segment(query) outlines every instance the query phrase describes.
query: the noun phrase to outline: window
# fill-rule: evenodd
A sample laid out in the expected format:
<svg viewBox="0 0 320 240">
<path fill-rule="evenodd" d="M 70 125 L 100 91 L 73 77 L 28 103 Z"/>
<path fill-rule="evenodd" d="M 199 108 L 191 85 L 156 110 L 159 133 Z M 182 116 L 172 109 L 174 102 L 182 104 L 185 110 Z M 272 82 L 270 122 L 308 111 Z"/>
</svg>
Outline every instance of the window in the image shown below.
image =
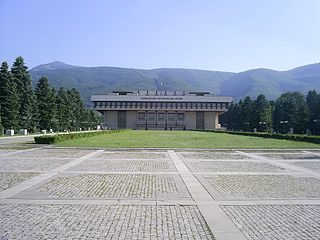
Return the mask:
<svg viewBox="0 0 320 240">
<path fill-rule="evenodd" d="M 184 121 L 184 113 L 178 113 L 178 121 Z"/>
<path fill-rule="evenodd" d="M 151 108 L 151 103 L 149 101 L 147 104 L 147 108 Z"/>
<path fill-rule="evenodd" d="M 173 113 L 168 113 L 168 121 L 174 121 L 175 119 L 175 114 Z"/>
<path fill-rule="evenodd" d="M 138 120 L 141 121 L 145 121 L 145 113 L 138 113 Z"/>
<path fill-rule="evenodd" d="M 197 103 L 197 109 L 200 109 L 201 107 L 201 103 Z"/>
<path fill-rule="evenodd" d="M 196 109 L 196 103 L 192 103 L 192 109 Z"/>
<path fill-rule="evenodd" d="M 187 108 L 190 109 L 191 109 L 191 103 L 187 103 Z"/>
<path fill-rule="evenodd" d="M 222 108 L 226 108 L 226 103 L 222 103 Z"/>
<path fill-rule="evenodd" d="M 186 103 L 184 103 L 186 102 L 182 103 L 182 108 L 185 109 L 186 109 Z"/>
<path fill-rule="evenodd" d="M 148 121 L 152 121 L 150 122 L 155 121 L 155 113 L 148 113 Z"/>
<path fill-rule="evenodd" d="M 158 121 L 161 121 L 159 122 L 164 121 L 165 121 L 164 114 L 165 113 L 158 113 Z"/>
<path fill-rule="evenodd" d="M 154 101 L 152 104 L 152 108 L 156 108 L 156 103 Z"/>
</svg>

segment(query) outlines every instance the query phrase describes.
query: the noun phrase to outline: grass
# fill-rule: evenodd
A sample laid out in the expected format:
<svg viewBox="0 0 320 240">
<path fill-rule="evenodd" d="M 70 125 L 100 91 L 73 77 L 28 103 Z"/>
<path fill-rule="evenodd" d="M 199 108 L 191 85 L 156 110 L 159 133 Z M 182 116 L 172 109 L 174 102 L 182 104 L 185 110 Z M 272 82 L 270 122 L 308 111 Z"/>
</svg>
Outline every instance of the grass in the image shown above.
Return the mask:
<svg viewBox="0 0 320 240">
<path fill-rule="evenodd" d="M 92 147 L 115 148 L 222 148 L 226 149 L 235 148 L 275 148 L 279 149 L 284 148 L 319 148 L 320 145 L 311 143 L 273 139 L 236 135 L 209 132 L 187 131 L 177 131 L 145 130 L 130 130 L 116 133 L 106 134 L 91 137 L 69 140 L 57 143 L 56 146 L 73 147 Z"/>
</svg>

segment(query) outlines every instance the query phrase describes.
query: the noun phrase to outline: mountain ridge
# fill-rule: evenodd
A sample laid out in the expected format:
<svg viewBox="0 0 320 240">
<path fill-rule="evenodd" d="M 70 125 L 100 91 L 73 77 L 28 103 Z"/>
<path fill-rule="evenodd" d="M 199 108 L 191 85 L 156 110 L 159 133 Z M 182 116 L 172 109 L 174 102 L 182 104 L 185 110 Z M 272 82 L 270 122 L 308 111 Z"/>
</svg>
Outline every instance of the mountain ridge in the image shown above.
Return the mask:
<svg viewBox="0 0 320 240">
<path fill-rule="evenodd" d="M 75 66 L 59 61 L 55 61 L 50 63 L 36 66 L 29 71 L 32 77 L 34 87 L 41 76 L 48 76 L 49 82 L 52 86 L 58 88 L 62 86 L 68 88 L 73 87 L 79 90 L 82 97 L 85 101 L 86 105 L 90 105 L 90 95 L 95 94 L 101 94 L 117 90 L 174 90 L 197 91 L 209 91 L 219 95 L 229 95 L 237 99 L 247 96 L 255 97 L 260 94 L 264 94 L 270 99 L 275 99 L 285 92 L 290 91 L 299 91 L 305 94 L 309 90 L 315 89 L 320 91 L 320 63 L 309 64 L 284 71 L 280 71 L 266 68 L 260 68 L 252 69 L 236 73 L 232 72 L 181 68 L 166 68 L 144 69 L 128 68 L 104 66 L 92 67 Z"/>
</svg>

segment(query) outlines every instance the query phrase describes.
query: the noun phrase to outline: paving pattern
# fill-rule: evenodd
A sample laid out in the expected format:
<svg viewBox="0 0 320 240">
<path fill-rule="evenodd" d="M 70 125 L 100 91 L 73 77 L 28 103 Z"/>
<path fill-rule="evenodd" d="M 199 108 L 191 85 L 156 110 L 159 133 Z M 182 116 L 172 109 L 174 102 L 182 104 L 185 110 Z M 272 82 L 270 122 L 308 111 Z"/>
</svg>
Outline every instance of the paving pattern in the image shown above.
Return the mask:
<svg viewBox="0 0 320 240">
<path fill-rule="evenodd" d="M 212 194 L 214 198 L 237 199 L 251 198 L 262 199 L 271 199 L 275 198 L 280 199 L 287 199 L 292 198 L 296 199 L 307 198 L 320 198 L 320 179 L 311 177 L 307 177 L 284 175 L 217 175 L 213 176 L 206 176 L 204 177 L 207 182 L 203 184 L 209 184 L 213 189 L 215 191 L 219 192 L 218 196 L 213 192 Z"/>
<path fill-rule="evenodd" d="M 82 163 L 68 170 L 75 171 L 95 171 L 116 172 L 176 172 L 176 169 L 170 160 L 138 160 L 134 161 L 130 160 L 119 160 L 97 159 L 89 159 L 91 160 Z"/>
<path fill-rule="evenodd" d="M 0 233 L 2 239 L 124 239 L 210 239 L 214 239 L 200 212 L 196 206 L 116 206 L 72 205 L 27 205 L 23 204 L 19 205 L 3 204 L 0 207 L 0 213 L 2 217 L 0 221 L 1 228 Z M 14 218 L 16 221 L 9 221 Z"/>
<path fill-rule="evenodd" d="M 113 150 L 75 149 L 46 147 L 30 149 L 0 149 L 0 239 L 215 239 L 219 240 L 270 239 L 320 239 L 320 150 L 236 150 L 232 151 L 212 150 Z"/>
<path fill-rule="evenodd" d="M 33 177 L 37 175 L 38 175 L 38 173 L 26 172 L 0 172 L 0 191 L 2 191 L 12 187 L 17 184 Z"/>
<path fill-rule="evenodd" d="M 288 239 L 305 239 L 312 240 L 310 239 L 318 240 L 320 237 L 319 233 L 320 231 L 320 205 L 267 205 L 263 206 L 221 206 L 231 218 L 242 230 L 246 237 L 253 240 L 260 239 L 270 240 L 277 239 L 287 240 Z"/>
<path fill-rule="evenodd" d="M 283 171 L 286 169 L 279 167 L 275 166 L 265 163 L 249 161 L 188 161 L 190 162 L 185 161 L 186 165 L 195 172 L 274 172 Z"/>
<path fill-rule="evenodd" d="M 59 176 L 47 182 L 35 189 L 35 192 L 40 193 L 48 193 L 51 197 L 74 198 L 155 198 L 167 195 L 172 197 L 172 196 L 176 195 L 180 197 L 190 197 L 187 190 L 178 175 L 172 176 L 141 174 L 137 175 L 133 174 L 79 174 L 75 176 Z"/>
</svg>

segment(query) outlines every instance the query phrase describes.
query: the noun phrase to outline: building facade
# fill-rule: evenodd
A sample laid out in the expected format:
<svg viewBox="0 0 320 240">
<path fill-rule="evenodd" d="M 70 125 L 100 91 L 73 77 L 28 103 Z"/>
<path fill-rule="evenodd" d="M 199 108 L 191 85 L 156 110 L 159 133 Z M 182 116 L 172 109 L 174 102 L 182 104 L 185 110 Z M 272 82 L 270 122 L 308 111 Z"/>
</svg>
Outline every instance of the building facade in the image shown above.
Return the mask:
<svg viewBox="0 0 320 240">
<path fill-rule="evenodd" d="M 113 129 L 122 129 L 126 128 L 137 129 L 152 129 L 175 130 L 215 130 L 220 128 L 219 121 L 219 115 L 227 111 L 229 105 L 232 100 L 231 97 L 211 95 L 209 92 L 191 92 L 147 91 L 125 92 L 127 91 L 119 91 L 104 95 L 92 95 L 91 99 L 96 110 L 103 114 L 105 127 Z"/>
</svg>

